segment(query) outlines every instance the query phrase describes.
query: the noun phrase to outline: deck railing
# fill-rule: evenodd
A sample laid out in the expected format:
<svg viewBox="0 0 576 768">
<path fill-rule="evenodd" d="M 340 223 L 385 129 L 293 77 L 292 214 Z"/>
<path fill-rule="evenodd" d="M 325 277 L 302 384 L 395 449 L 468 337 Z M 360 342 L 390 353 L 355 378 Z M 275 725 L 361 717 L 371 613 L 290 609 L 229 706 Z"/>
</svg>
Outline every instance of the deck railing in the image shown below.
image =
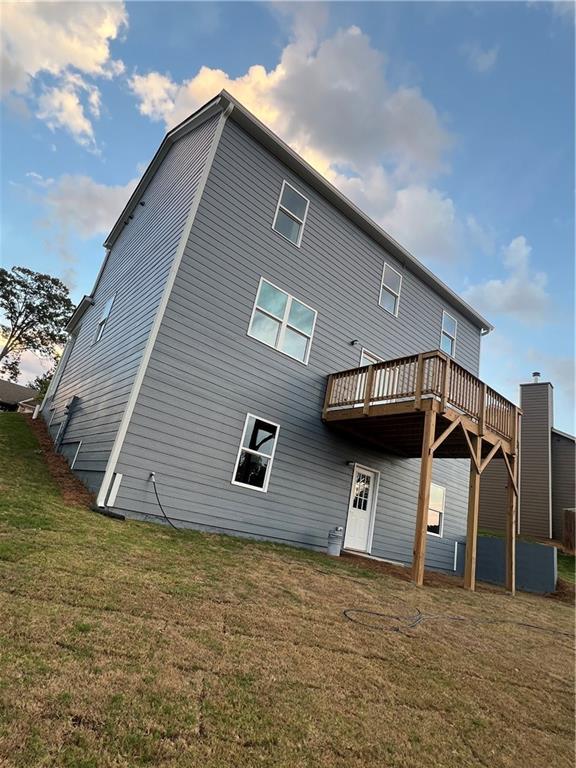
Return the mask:
<svg viewBox="0 0 576 768">
<path fill-rule="evenodd" d="M 330 410 L 362 407 L 364 413 L 368 413 L 370 406 L 402 402 L 413 400 L 416 408 L 420 408 L 422 399 L 435 398 L 439 401 L 441 410 L 451 407 L 480 424 L 482 434 L 487 428 L 508 440 L 514 439 L 517 414 L 516 406 L 470 373 L 439 350 L 386 361 L 333 374 L 329 378 L 326 395 L 325 410 Z"/>
</svg>

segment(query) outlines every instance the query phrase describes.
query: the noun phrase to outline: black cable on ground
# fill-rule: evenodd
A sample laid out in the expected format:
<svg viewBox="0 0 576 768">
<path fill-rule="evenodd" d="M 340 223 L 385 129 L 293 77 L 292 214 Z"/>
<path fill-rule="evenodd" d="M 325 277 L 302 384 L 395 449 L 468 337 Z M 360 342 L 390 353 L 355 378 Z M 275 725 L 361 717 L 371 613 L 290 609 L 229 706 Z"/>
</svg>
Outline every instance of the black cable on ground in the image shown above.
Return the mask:
<svg viewBox="0 0 576 768">
<path fill-rule="evenodd" d="M 152 474 L 150 479 L 151 479 L 153 485 L 154 491 L 158 505 L 164 517 L 169 524 L 174 530 L 178 531 L 179 529 L 171 520 L 167 515 L 161 503 L 157 489 L 156 485 L 156 481 L 154 475 Z"/>
<path fill-rule="evenodd" d="M 347 620 L 366 627 L 383 631 L 394 632 L 405 634 L 404 630 L 412 629 L 429 620 L 450 621 L 475 624 L 505 624 L 519 626 L 552 634 L 575 638 L 574 634 L 567 632 L 529 623 L 505 619 L 494 619 L 478 620 L 460 616 L 424 614 L 417 608 L 415 614 L 406 616 L 398 616 L 365 609 L 352 609 L 344 609 L 343 614 Z M 354 618 L 353 614 L 360 614 L 368 616 L 373 616 L 398 622 L 399 626 L 384 626 L 380 624 Z"/>
</svg>

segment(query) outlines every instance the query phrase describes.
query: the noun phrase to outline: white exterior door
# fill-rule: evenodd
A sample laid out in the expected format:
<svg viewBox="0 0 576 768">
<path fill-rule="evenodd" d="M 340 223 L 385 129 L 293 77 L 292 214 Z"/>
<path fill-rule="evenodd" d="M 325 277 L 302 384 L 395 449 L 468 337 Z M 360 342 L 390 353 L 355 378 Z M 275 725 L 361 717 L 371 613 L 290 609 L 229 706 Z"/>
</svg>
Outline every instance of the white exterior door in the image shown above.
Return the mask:
<svg viewBox="0 0 576 768">
<path fill-rule="evenodd" d="M 346 528 L 344 543 L 345 548 L 359 551 L 370 552 L 371 548 L 378 488 L 379 472 L 355 464 Z"/>
</svg>

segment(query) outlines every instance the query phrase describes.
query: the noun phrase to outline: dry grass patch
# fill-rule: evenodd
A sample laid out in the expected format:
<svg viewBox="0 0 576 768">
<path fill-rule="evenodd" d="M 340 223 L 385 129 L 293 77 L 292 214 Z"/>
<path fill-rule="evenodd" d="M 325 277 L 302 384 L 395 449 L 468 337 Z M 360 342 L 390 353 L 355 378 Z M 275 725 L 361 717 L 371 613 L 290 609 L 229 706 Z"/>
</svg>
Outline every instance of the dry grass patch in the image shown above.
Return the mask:
<svg viewBox="0 0 576 768">
<path fill-rule="evenodd" d="M 438 768 L 573 766 L 573 606 L 524 594 L 512 599 L 497 590 L 482 589 L 472 596 L 445 580 L 434 580 L 433 588 L 420 589 L 384 571 L 289 548 L 197 533 L 178 533 L 153 525 L 113 521 L 64 503 L 46 468 L 27 422 L 17 415 L 0 415 L 1 486 L 0 520 L 0 765 L 10 767 L 131 768 L 135 766 L 226 768 L 230 766 Z M 352 613 L 373 628 L 344 618 L 344 609 L 366 609 L 397 617 L 414 615 L 417 609 L 430 618 L 415 627 L 391 618 Z M 553 631 L 532 630 L 513 622 L 531 623 Z M 449 616 L 467 617 L 467 621 L 448 620 Z"/>
</svg>

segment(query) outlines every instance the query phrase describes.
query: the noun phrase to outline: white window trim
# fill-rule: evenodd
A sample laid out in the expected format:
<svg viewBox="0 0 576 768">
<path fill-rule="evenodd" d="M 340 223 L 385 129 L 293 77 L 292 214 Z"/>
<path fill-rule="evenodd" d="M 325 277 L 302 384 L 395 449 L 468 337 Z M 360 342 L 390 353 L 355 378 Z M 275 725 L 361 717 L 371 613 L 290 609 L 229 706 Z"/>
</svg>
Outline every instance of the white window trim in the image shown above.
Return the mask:
<svg viewBox="0 0 576 768">
<path fill-rule="evenodd" d="M 295 246 L 300 248 L 302 238 L 306 223 L 310 200 L 299 190 L 284 179 L 282 185 L 280 192 L 272 225 L 273 231 Z M 297 243 L 295 242 L 283 234 L 276 228 L 276 224 L 278 213 L 281 208 L 288 216 L 289 216 L 301 224 Z M 303 218 L 301 219 L 291 211 L 281 204 L 283 193 L 286 186 L 290 187 L 296 193 L 306 200 L 306 207 Z"/>
<path fill-rule="evenodd" d="M 247 413 L 246 415 L 239 448 L 236 459 L 232 476 L 231 484 L 259 492 L 267 493 L 280 430 L 280 425 L 274 422 L 251 413 Z M 267 467 L 264 485 L 262 488 L 235 480 L 236 475 L 242 451 L 264 456 L 269 459 Z M 270 455 L 250 449 L 245 448 L 243 445 L 246 435 L 248 425 L 250 418 L 256 419 L 276 428 L 276 432 L 272 451 Z"/>
<path fill-rule="evenodd" d="M 458 323 L 457 319 L 444 309 L 442 315 L 442 321 L 440 339 L 440 350 L 454 359 L 456 352 L 456 346 L 458 327 Z M 445 316 L 450 317 L 454 321 L 455 327 L 455 332 L 454 336 L 444 329 L 444 321 Z M 446 352 L 442 347 L 442 341 L 444 334 L 453 341 L 452 348 L 452 353 Z"/>
<path fill-rule="evenodd" d="M 98 343 L 102 338 L 116 299 L 116 294 L 112 294 L 114 295 L 107 300 L 104 305 L 102 313 L 97 323 L 95 332 L 94 336 L 93 345 Z M 110 300 L 110 306 L 105 316 L 104 314 L 104 309 Z"/>
<path fill-rule="evenodd" d="M 380 307 L 389 314 L 395 317 L 398 317 L 401 295 L 403 277 L 401 273 L 388 263 L 386 261 L 383 266 L 379 292 L 378 303 Z M 385 272 L 387 268 L 395 272 L 400 279 L 399 289 L 397 294 L 394 290 L 384 283 Z M 384 288 L 396 297 L 396 308 L 395 312 L 390 312 L 381 302 L 382 292 Z"/>
<path fill-rule="evenodd" d="M 363 347 L 361 349 L 359 361 L 359 366 L 362 366 L 362 360 L 365 355 L 370 357 L 374 359 L 376 363 L 379 362 L 384 362 L 384 358 L 381 357 L 373 353 L 369 350 Z"/>
<path fill-rule="evenodd" d="M 446 487 L 442 486 L 437 483 L 431 483 L 431 486 L 434 485 L 439 488 L 443 488 L 443 503 L 442 510 L 440 514 L 440 532 L 438 533 L 431 532 L 427 530 L 427 535 L 432 536 L 436 538 L 443 538 L 444 522 L 445 517 L 446 497 Z M 429 511 L 431 507 L 429 502 L 428 511 Z"/>
<path fill-rule="evenodd" d="M 280 353 L 302 365 L 308 365 L 314 335 L 318 312 L 307 304 L 270 281 L 264 277 L 260 277 L 256 294 L 247 330 L 247 336 L 264 345 Z M 257 304 L 259 294 L 263 282 L 265 282 L 277 290 L 285 294 L 288 298 L 283 318 L 277 316 L 268 311 L 258 307 Z M 260 311 L 263 314 L 279 322 L 281 327 L 278 336 L 277 345 L 268 344 L 255 336 L 251 332 L 251 328 L 256 311 Z M 292 304 L 292 300 L 295 300 L 311 311 L 314 315 L 311 333 L 309 337 L 304 333 L 295 327 L 291 326 L 287 322 Z M 300 360 L 281 349 L 287 326 L 309 339 L 305 359 Z"/>
</svg>

